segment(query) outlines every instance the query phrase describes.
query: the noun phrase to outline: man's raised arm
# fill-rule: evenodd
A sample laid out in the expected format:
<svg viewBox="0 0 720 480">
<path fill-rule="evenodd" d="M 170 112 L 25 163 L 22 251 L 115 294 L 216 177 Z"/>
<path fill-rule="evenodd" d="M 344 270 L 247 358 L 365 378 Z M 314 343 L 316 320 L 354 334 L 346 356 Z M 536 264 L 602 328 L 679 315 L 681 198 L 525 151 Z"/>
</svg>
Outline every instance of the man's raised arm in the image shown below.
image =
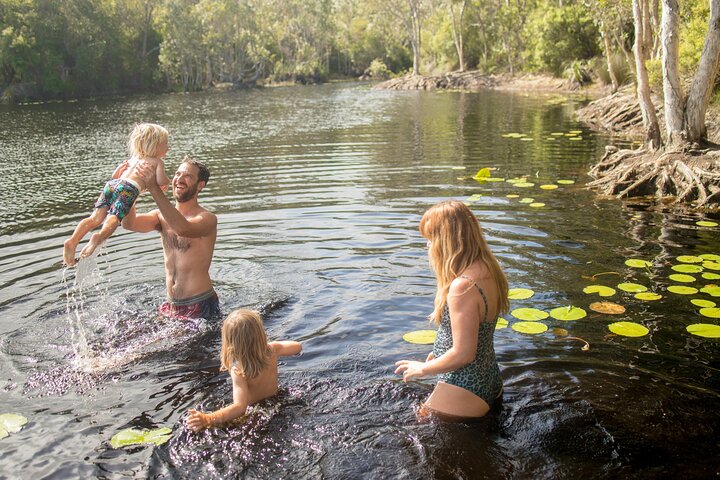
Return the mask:
<svg viewBox="0 0 720 480">
<path fill-rule="evenodd" d="M 122 221 L 122 225 L 124 229 L 141 233 L 145 233 L 160 229 L 159 213 L 157 209 L 144 214 L 137 214 L 135 205 L 133 206 L 129 212 L 125 216 Z"/>
</svg>

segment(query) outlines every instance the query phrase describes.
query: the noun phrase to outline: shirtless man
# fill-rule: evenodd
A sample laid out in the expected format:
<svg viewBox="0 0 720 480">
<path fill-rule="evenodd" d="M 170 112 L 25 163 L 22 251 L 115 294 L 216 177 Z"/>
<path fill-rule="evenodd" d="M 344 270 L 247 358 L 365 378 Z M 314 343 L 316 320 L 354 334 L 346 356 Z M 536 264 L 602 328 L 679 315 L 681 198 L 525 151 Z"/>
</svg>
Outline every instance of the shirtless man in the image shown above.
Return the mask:
<svg viewBox="0 0 720 480">
<path fill-rule="evenodd" d="M 140 171 L 146 179 L 148 188 L 159 209 L 143 214 L 137 214 L 134 207 L 121 223 L 125 229 L 142 233 L 158 230 L 161 235 L 165 262 L 167 301 L 159 308 L 163 316 L 194 318 L 212 318 L 220 315 L 218 296 L 214 291 L 209 272 L 217 234 L 217 216 L 200 206 L 197 198 L 209 179 L 210 173 L 205 165 L 186 156 L 172 178 L 172 191 L 176 202 L 173 207 L 153 178 L 152 171 Z"/>
</svg>

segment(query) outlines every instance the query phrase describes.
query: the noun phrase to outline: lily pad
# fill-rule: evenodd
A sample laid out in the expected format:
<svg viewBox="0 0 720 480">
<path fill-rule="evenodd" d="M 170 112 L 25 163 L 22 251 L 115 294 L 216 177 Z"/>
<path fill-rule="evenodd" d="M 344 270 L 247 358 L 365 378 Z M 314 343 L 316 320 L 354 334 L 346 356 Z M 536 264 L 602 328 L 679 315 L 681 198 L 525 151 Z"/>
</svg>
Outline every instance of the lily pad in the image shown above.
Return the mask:
<svg viewBox="0 0 720 480">
<path fill-rule="evenodd" d="M 522 322 L 516 322 L 512 325 L 512 329 L 521 333 L 530 334 L 538 334 L 547 331 L 548 327 L 544 323 L 532 321 L 530 322 L 520 321 Z"/>
<path fill-rule="evenodd" d="M 540 208 L 545 206 L 546 205 L 545 203 L 537 202 L 534 202 L 529 204 L 529 206 L 533 208 Z"/>
<path fill-rule="evenodd" d="M 489 168 L 481 168 L 474 176 L 473 178 L 478 179 L 488 178 L 491 177 L 491 172 Z"/>
<path fill-rule="evenodd" d="M 511 314 L 514 317 L 520 320 L 529 321 L 535 321 L 542 320 L 548 318 L 549 314 L 547 312 L 534 308 L 519 308 L 512 311 Z"/>
<path fill-rule="evenodd" d="M 482 194 L 475 194 L 469 197 L 468 197 L 467 201 L 474 202 L 479 200 L 482 198 Z"/>
<path fill-rule="evenodd" d="M 530 298 L 536 293 L 532 290 L 524 288 L 512 288 L 508 290 L 508 299 L 513 300 L 522 300 Z"/>
<path fill-rule="evenodd" d="M 625 313 L 626 309 L 621 305 L 611 302 L 603 301 L 601 302 L 594 302 L 589 305 L 589 308 L 594 311 L 599 313 L 615 315 Z"/>
<path fill-rule="evenodd" d="M 161 445 L 169 440 L 172 430 L 167 427 L 163 427 L 153 430 L 136 430 L 131 428 L 120 431 L 113 436 L 110 442 L 114 448 L 119 448 L 125 446 L 144 444 L 148 444 Z"/>
<path fill-rule="evenodd" d="M 410 343 L 417 344 L 430 344 L 434 343 L 437 334 L 436 330 L 420 330 L 416 331 L 409 332 L 403 335 L 403 340 Z"/>
<path fill-rule="evenodd" d="M 673 293 L 684 295 L 689 295 L 698 293 L 698 289 L 693 287 L 674 285 L 667 287 L 667 290 Z"/>
<path fill-rule="evenodd" d="M 575 135 L 580 134 L 584 131 L 581 130 L 571 130 L 567 133 L 573 134 Z"/>
<path fill-rule="evenodd" d="M 521 195 L 513 194 L 509 194 L 505 196 L 507 197 L 505 198 L 519 198 L 520 196 Z"/>
<path fill-rule="evenodd" d="M 700 292 L 706 293 L 714 297 L 720 297 L 720 287 L 715 285 L 707 285 L 699 290 L 702 291 Z"/>
<path fill-rule="evenodd" d="M 20 431 L 24 425 L 28 422 L 27 418 L 21 415 L 9 413 L 0 415 L 0 439 L 7 437 L 11 433 L 16 433 Z"/>
<path fill-rule="evenodd" d="M 684 283 L 691 283 L 696 281 L 696 278 L 690 275 L 684 274 L 672 274 L 668 276 L 670 277 L 669 278 L 674 281 Z"/>
<path fill-rule="evenodd" d="M 610 331 L 618 335 L 630 337 L 641 337 L 646 335 L 650 332 L 647 328 L 640 324 L 633 322 L 617 322 L 609 325 L 608 327 Z"/>
<path fill-rule="evenodd" d="M 636 283 L 629 282 L 625 282 L 617 285 L 620 290 L 631 293 L 636 293 L 643 292 L 647 291 L 647 287 Z"/>
<path fill-rule="evenodd" d="M 711 324 L 698 323 L 690 325 L 685 329 L 691 334 L 707 338 L 720 338 L 720 326 Z"/>
<path fill-rule="evenodd" d="M 629 259 L 624 262 L 627 266 L 634 268 L 644 268 L 652 266 L 652 263 L 648 261 L 640 259 Z"/>
<path fill-rule="evenodd" d="M 714 227 L 718 226 L 718 223 L 717 222 L 709 221 L 699 221 L 695 223 L 697 224 L 695 225 L 706 227 Z"/>
<path fill-rule="evenodd" d="M 497 321 L 495 328 L 495 330 L 499 330 L 502 329 L 507 328 L 509 323 L 507 319 L 503 318 L 499 318 Z"/>
<path fill-rule="evenodd" d="M 514 183 L 514 186 L 522 188 L 527 188 L 532 187 L 536 184 L 529 182 L 518 182 Z"/>
<path fill-rule="evenodd" d="M 702 265 L 704 269 L 715 270 L 720 270 L 720 262 L 705 261 Z"/>
<path fill-rule="evenodd" d="M 720 262 L 720 255 L 712 254 L 703 254 L 698 256 L 704 260 L 711 261 Z"/>
<path fill-rule="evenodd" d="M 560 179 L 562 180 L 558 180 L 557 183 L 563 185 L 571 185 L 575 183 L 575 181 L 574 180 Z"/>
<path fill-rule="evenodd" d="M 713 318 L 716 319 L 720 318 L 720 308 L 711 307 L 707 307 L 705 308 L 701 308 L 699 311 L 700 314 L 709 318 Z"/>
<path fill-rule="evenodd" d="M 579 307 L 569 306 L 565 307 L 559 307 L 551 310 L 549 315 L 558 320 L 567 321 L 571 321 L 578 320 L 584 318 L 587 314 L 585 310 Z"/>
<path fill-rule="evenodd" d="M 534 202 L 534 198 L 531 198 L 527 197 L 526 198 L 522 198 L 522 199 L 518 201 L 521 203 L 525 203 L 529 204 Z"/>
<path fill-rule="evenodd" d="M 684 255 L 676 257 L 678 261 L 684 263 L 701 263 L 703 262 L 703 258 L 698 256 Z"/>
<path fill-rule="evenodd" d="M 650 292 L 641 292 L 636 294 L 635 293 L 634 297 L 639 300 L 648 301 L 654 301 L 658 300 L 662 298 L 662 295 L 656 293 Z"/>
<path fill-rule="evenodd" d="M 711 272 L 706 272 L 702 274 L 702 278 L 708 280 L 716 280 L 720 279 L 720 274 L 716 274 Z"/>
<path fill-rule="evenodd" d="M 546 185 L 542 185 L 538 188 L 545 190 L 553 190 L 559 188 L 557 185 L 553 184 L 544 184 Z"/>
<path fill-rule="evenodd" d="M 599 285 L 589 285 L 583 289 L 583 292 L 587 294 L 597 293 L 600 297 L 608 297 L 614 295 L 616 292 L 616 290 L 610 287 Z"/>
<path fill-rule="evenodd" d="M 712 301 L 703 299 L 692 299 L 691 302 L 694 305 L 703 308 L 711 308 L 716 306 L 716 303 Z"/>
<path fill-rule="evenodd" d="M 703 267 L 698 265 L 684 264 L 678 264 L 680 265 L 675 265 L 670 268 L 676 272 L 685 273 L 699 273 L 703 271 Z"/>
</svg>

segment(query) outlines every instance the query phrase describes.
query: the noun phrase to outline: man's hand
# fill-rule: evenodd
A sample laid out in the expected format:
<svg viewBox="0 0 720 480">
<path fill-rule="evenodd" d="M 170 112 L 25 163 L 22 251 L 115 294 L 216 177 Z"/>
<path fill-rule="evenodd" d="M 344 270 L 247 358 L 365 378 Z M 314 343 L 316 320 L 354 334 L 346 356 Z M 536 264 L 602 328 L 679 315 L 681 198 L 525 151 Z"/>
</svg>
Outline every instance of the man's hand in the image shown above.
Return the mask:
<svg viewBox="0 0 720 480">
<path fill-rule="evenodd" d="M 154 169 L 149 166 L 147 162 L 141 160 L 136 167 L 136 171 L 138 175 L 140 175 L 148 189 L 150 189 L 157 186 L 156 174 Z"/>
</svg>

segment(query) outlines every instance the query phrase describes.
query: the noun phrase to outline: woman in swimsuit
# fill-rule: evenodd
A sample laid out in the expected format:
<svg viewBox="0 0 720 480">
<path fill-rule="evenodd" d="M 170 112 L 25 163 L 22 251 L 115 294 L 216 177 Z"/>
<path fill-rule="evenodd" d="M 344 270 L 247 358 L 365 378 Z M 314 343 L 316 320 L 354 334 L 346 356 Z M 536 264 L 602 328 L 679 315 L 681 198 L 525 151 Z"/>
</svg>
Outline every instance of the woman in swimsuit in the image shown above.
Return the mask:
<svg viewBox="0 0 720 480">
<path fill-rule="evenodd" d="M 457 201 L 446 201 L 433 206 L 423 216 L 418 230 L 427 240 L 429 259 L 437 280 L 437 290 L 431 319 L 439 326 L 433 350 L 424 362 L 407 360 L 396 361 L 396 373 L 403 374 L 403 381 L 438 374 L 439 380 L 423 408 L 445 416 L 468 418 L 484 416 L 503 389 L 493 344 L 493 336 L 498 315 L 509 311 L 508 282 L 497 260 L 490 250 L 475 216 L 464 203 Z"/>
</svg>

